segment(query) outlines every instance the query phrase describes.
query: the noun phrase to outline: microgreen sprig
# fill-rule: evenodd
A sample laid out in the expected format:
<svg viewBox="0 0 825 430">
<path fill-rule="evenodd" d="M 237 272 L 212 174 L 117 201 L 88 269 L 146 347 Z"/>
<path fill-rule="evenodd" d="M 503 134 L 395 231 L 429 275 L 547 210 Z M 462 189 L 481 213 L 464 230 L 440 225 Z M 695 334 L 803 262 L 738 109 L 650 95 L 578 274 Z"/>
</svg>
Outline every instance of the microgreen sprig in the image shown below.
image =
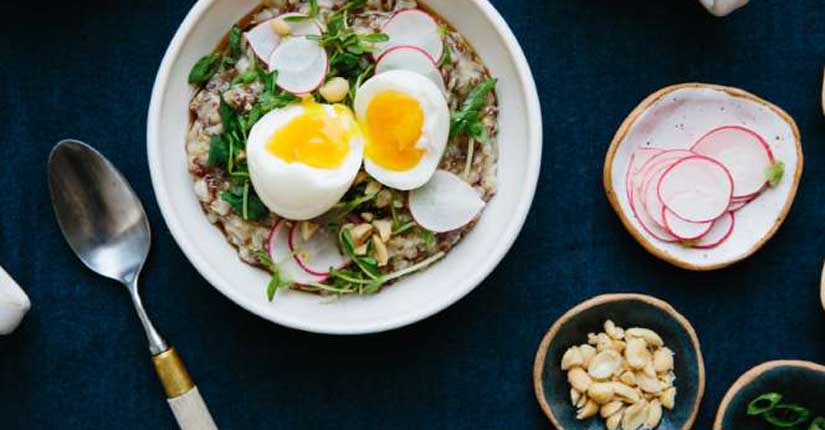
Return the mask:
<svg viewBox="0 0 825 430">
<path fill-rule="evenodd" d="M 497 79 L 491 78 L 479 84 L 468 94 L 461 107 L 458 111 L 452 113 L 451 120 L 450 136 L 453 137 L 460 134 L 463 134 L 482 143 L 488 143 L 489 137 L 481 112 L 486 103 L 488 95 L 492 92 L 497 83 Z"/>
</svg>

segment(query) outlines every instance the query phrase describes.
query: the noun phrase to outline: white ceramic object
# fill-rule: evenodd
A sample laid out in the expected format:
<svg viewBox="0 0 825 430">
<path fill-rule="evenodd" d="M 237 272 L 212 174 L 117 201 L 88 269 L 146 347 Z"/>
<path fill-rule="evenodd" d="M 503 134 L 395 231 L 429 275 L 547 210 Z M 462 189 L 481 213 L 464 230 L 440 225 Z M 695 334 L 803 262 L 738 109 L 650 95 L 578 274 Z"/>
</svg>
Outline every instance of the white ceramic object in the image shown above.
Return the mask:
<svg viewBox="0 0 825 430">
<path fill-rule="evenodd" d="M 799 131 L 793 120 L 781 109 L 747 92 L 733 88 L 703 84 L 683 84 L 662 89 L 646 99 L 629 115 L 615 136 L 607 156 L 604 174 L 604 183 L 609 199 L 628 230 L 646 249 L 658 257 L 678 266 L 692 270 L 711 270 L 727 266 L 747 257 L 760 248 L 778 229 L 788 212 L 796 193 L 803 165 Z M 655 238 L 645 230 L 634 215 L 627 197 L 626 173 L 635 150 L 645 147 L 668 149 L 686 149 L 709 131 L 724 125 L 736 125 L 749 128 L 764 137 L 777 160 L 785 163 L 785 174 L 777 186 L 770 188 L 736 212 L 735 227 L 729 237 L 717 247 L 710 249 L 689 248 L 677 243 L 667 243 Z"/>
<path fill-rule="evenodd" d="M 306 331 L 335 334 L 355 334 L 385 331 L 410 324 L 433 315 L 461 299 L 483 281 L 508 251 L 522 227 L 533 198 L 540 168 L 542 138 L 541 113 L 534 81 L 524 54 L 506 22 L 487 0 L 459 0 L 422 2 L 455 26 L 471 43 L 499 82 L 496 90 L 500 109 L 498 142 L 507 142 L 507 151 L 499 151 L 498 193 L 486 207 L 473 231 L 441 261 L 424 271 L 408 278 L 374 296 L 344 298 L 331 303 L 316 296 L 294 292 L 282 292 L 273 303 L 267 302 L 265 291 L 269 276 L 264 272 L 242 263 L 216 227 L 207 221 L 193 191 L 193 181 L 186 168 L 185 137 L 189 123 L 188 104 L 194 92 L 185 79 L 199 57 L 213 50 L 230 26 L 259 4 L 256 0 L 200 0 L 191 10 L 178 30 L 165 55 L 157 76 L 148 115 L 148 158 L 156 197 L 169 229 L 188 258 L 203 276 L 222 293 L 249 311 L 279 324 Z"/>
<path fill-rule="evenodd" d="M 31 304 L 29 298 L 20 287 L 2 267 L 0 267 L 0 335 L 7 335 L 11 333 L 16 329 L 27 312 L 30 308 Z"/>
<path fill-rule="evenodd" d="M 748 4 L 750 0 L 700 0 L 701 4 L 712 14 L 719 17 L 727 16 L 734 11 Z"/>
</svg>

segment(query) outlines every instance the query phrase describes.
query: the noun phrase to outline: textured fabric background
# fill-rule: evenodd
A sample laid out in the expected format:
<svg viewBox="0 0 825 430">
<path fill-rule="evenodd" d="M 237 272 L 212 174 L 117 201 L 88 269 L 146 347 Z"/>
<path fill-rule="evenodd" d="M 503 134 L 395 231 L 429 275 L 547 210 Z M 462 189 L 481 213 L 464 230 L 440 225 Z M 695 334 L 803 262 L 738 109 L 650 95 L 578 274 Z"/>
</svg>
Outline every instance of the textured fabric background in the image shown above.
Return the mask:
<svg viewBox="0 0 825 430">
<path fill-rule="evenodd" d="M 247 313 L 214 290 L 195 271 L 172 240 L 154 202 L 145 153 L 145 122 L 151 86 L 164 50 L 191 5 L 191 0 L 79 0 L 1 3 L 0 10 L 0 152 L 0 262 L 27 290 L 35 305 L 18 332 L 0 340 L 0 429 L 174 429 L 174 424 L 152 372 L 140 326 L 123 291 L 81 267 L 60 236 L 49 207 L 45 171 L 48 151 L 59 138 L 76 137 L 95 145 L 121 168 L 145 202 L 155 233 L 153 250 L 143 280 L 144 301 L 162 332 L 180 350 L 222 429 L 537 429 L 549 427 L 533 397 L 531 369 L 536 346 L 548 326 L 566 309 L 598 293 L 641 291 L 667 300 L 690 319 L 701 337 L 709 381 L 696 429 L 709 429 L 721 396 L 738 375 L 757 363 L 776 358 L 800 358 L 825 363 L 825 315 L 817 300 L 818 275 L 825 252 L 825 123 L 817 99 L 825 55 L 825 11 L 821 0 L 757 0 L 725 21 L 708 16 L 695 0 L 492 0 L 514 29 L 530 60 L 541 96 L 545 132 L 543 170 L 532 212 L 517 243 L 492 276 L 472 294 L 442 314 L 408 328 L 369 337 L 332 337 L 306 334 L 278 327 Z M 798 120 L 805 145 L 806 167 L 798 197 L 784 227 L 758 254 L 733 268 L 712 273 L 689 273 L 670 266 L 647 254 L 623 228 L 605 198 L 601 184 L 603 158 L 614 131 L 628 112 L 645 96 L 664 85 L 686 81 L 705 81 L 742 87 L 777 103 Z"/>
</svg>

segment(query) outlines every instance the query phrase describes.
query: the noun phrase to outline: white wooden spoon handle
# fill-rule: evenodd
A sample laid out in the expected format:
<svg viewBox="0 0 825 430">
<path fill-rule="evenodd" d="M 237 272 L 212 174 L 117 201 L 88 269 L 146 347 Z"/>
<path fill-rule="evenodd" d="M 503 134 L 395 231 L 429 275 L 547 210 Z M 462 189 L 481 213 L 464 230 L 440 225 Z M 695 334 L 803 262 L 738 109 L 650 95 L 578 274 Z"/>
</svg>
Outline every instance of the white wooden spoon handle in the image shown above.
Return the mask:
<svg viewBox="0 0 825 430">
<path fill-rule="evenodd" d="M 203 399 L 188 373 L 182 361 L 175 350 L 170 347 L 165 351 L 152 357 L 153 363 L 166 393 L 167 400 L 181 430 L 218 430 Z"/>
<path fill-rule="evenodd" d="M 188 392 L 178 397 L 167 399 L 167 400 L 181 430 L 218 430 L 205 403 L 196 386 Z"/>
</svg>

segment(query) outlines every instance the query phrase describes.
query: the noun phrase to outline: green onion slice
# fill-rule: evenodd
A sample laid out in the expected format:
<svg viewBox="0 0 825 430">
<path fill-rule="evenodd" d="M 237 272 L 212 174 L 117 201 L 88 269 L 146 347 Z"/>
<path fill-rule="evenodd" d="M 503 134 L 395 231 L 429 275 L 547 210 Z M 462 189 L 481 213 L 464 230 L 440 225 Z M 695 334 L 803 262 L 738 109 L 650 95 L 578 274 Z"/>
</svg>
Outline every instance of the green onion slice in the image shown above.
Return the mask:
<svg viewBox="0 0 825 430">
<path fill-rule="evenodd" d="M 808 429 L 809 430 L 825 430 L 825 417 L 820 416 L 820 417 L 815 418 L 810 425 Z"/>
<path fill-rule="evenodd" d="M 785 404 L 775 406 L 764 414 L 764 419 L 769 423 L 778 428 L 790 428 L 807 421 L 810 417 L 810 411 L 806 408 L 796 405 L 786 405 Z"/>
<path fill-rule="evenodd" d="M 769 411 L 776 407 L 782 398 L 781 394 L 773 392 L 769 393 L 766 393 L 759 396 L 754 399 L 748 404 L 747 411 L 747 415 L 760 415 Z"/>
</svg>

